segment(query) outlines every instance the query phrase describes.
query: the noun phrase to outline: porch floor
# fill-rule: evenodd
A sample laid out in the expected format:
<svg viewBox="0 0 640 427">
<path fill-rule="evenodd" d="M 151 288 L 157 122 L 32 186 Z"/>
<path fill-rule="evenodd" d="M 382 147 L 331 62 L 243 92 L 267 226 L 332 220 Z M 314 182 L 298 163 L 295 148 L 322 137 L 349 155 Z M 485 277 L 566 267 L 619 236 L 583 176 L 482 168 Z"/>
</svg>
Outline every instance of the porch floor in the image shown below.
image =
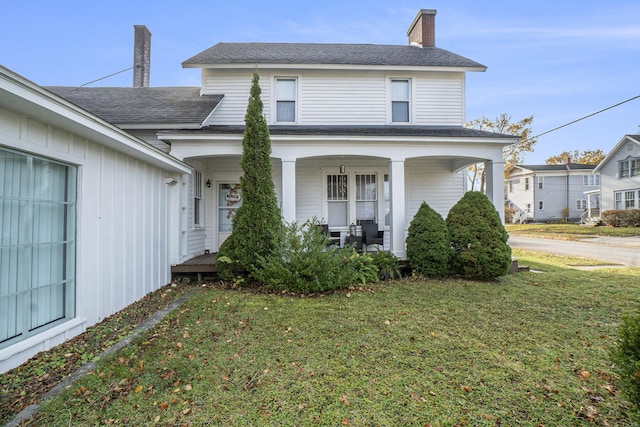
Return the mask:
<svg viewBox="0 0 640 427">
<path fill-rule="evenodd" d="M 216 253 L 211 253 L 207 254 L 204 254 L 188 260 L 180 264 L 171 267 L 171 273 L 217 273 L 218 271 L 216 263 Z"/>
</svg>

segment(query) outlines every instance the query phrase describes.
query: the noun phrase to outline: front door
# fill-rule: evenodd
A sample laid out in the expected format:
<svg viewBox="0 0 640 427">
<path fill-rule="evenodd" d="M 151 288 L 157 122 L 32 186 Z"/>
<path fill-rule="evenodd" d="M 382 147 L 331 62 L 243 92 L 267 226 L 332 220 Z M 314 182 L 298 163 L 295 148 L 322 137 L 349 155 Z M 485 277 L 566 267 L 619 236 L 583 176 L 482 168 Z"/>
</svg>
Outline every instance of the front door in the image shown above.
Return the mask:
<svg viewBox="0 0 640 427">
<path fill-rule="evenodd" d="M 242 204 L 242 193 L 239 183 L 219 183 L 218 186 L 218 241 L 218 249 L 231 233 L 232 229 L 232 222 L 237 210 Z"/>
</svg>

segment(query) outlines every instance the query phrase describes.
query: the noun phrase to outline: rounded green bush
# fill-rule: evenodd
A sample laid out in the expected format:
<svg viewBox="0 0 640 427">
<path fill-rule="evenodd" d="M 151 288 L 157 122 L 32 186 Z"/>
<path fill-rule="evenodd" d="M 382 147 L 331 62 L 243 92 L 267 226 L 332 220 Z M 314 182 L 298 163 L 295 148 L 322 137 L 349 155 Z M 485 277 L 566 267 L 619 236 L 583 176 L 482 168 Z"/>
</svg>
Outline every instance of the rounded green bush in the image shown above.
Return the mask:
<svg viewBox="0 0 640 427">
<path fill-rule="evenodd" d="M 453 251 L 450 264 L 451 273 L 465 278 L 482 279 L 492 279 L 504 275 L 508 272 L 511 262 L 511 249 L 507 243 L 508 235 L 495 208 L 487 196 L 479 192 L 467 192 L 450 210 L 446 219 L 446 224 L 450 234 Z"/>
<path fill-rule="evenodd" d="M 407 246 L 407 257 L 411 267 L 414 272 L 424 276 L 437 278 L 447 276 L 449 272 L 449 263 L 451 252 L 450 236 L 445 222 L 441 215 L 434 210 L 424 201 L 411 221 L 406 242 Z"/>
</svg>

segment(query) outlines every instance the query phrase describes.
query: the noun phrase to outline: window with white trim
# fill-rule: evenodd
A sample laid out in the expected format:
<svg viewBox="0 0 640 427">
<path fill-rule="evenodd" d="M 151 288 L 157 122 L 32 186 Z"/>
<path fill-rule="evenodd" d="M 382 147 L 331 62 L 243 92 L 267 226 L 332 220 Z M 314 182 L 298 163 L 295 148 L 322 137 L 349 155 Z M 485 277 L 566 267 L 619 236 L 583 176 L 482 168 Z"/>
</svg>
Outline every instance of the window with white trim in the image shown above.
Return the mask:
<svg viewBox="0 0 640 427">
<path fill-rule="evenodd" d="M 525 178 L 524 181 L 524 187 L 525 191 L 528 191 L 530 188 L 530 182 L 529 178 Z"/>
<path fill-rule="evenodd" d="M 390 83 L 391 101 L 391 123 L 409 123 L 411 120 L 411 81 L 408 79 L 391 79 Z"/>
<path fill-rule="evenodd" d="M 635 209 L 636 205 L 636 192 L 635 190 L 631 190 L 629 191 L 625 191 L 625 209 Z"/>
<path fill-rule="evenodd" d="M 24 153 L 0 149 L 0 348 L 7 347 L 53 327 L 75 316 L 76 204 L 76 167 Z"/>
<path fill-rule="evenodd" d="M 616 192 L 614 192 L 614 208 L 615 210 L 619 210 L 623 209 L 624 205 L 623 206 L 622 192 L 620 191 Z"/>
<path fill-rule="evenodd" d="M 279 77 L 275 79 L 275 88 L 276 116 L 276 123 L 296 123 L 296 110 L 297 88 L 297 79 L 290 77 Z"/>
<path fill-rule="evenodd" d="M 634 176 L 640 176 L 640 158 L 635 158 L 629 157 L 619 162 L 619 178 L 622 178 Z"/>
<path fill-rule="evenodd" d="M 576 202 L 576 210 L 581 211 L 583 211 L 587 209 L 587 200 L 585 199 L 577 199 Z"/>
<path fill-rule="evenodd" d="M 352 223 L 359 225 L 364 221 L 371 222 L 378 222 L 378 185 L 377 174 L 373 173 L 365 174 L 328 174 L 326 184 L 327 220 L 329 227 L 335 227 L 346 226 Z M 386 205 L 389 200 L 385 200 Z"/>
<path fill-rule="evenodd" d="M 526 205 L 526 211 L 527 213 L 531 213 L 531 204 L 529 203 L 527 204 Z"/>
<path fill-rule="evenodd" d="M 544 177 L 540 176 L 538 178 L 537 176 L 538 182 L 538 189 L 540 190 L 544 189 Z"/>
<path fill-rule="evenodd" d="M 600 176 L 597 174 L 589 174 L 587 175 L 583 175 L 583 186 L 599 186 L 600 184 Z"/>
<path fill-rule="evenodd" d="M 539 201 L 538 204 L 538 209 L 540 210 L 544 210 L 544 201 Z"/>
<path fill-rule="evenodd" d="M 193 177 L 193 220 L 194 226 L 202 226 L 203 214 L 202 191 L 203 184 L 202 181 L 202 174 L 199 170 L 194 170 Z"/>
</svg>

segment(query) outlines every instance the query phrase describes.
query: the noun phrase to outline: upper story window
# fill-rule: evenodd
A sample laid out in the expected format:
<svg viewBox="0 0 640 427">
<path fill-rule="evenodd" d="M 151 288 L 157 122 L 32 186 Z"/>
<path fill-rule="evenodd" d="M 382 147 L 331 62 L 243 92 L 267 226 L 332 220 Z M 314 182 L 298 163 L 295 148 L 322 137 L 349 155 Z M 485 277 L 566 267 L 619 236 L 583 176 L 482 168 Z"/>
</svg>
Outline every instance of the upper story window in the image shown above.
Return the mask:
<svg viewBox="0 0 640 427">
<path fill-rule="evenodd" d="M 281 123 L 292 123 L 296 122 L 296 110 L 297 88 L 297 78 L 276 78 L 275 81 L 276 118 L 276 122 Z"/>
<path fill-rule="evenodd" d="M 541 177 L 541 176 L 537 178 L 538 180 L 538 189 L 544 189 L 544 177 Z"/>
<path fill-rule="evenodd" d="M 619 178 L 629 177 L 636 176 L 640 175 L 640 158 L 632 158 L 630 157 L 626 159 L 619 162 Z"/>
<path fill-rule="evenodd" d="M 530 182 L 529 178 L 525 178 L 524 181 L 524 187 L 525 191 L 528 191 L 530 188 Z"/>
<path fill-rule="evenodd" d="M 600 176 L 596 174 L 591 174 L 589 175 L 583 175 L 583 185 L 586 186 L 599 186 Z"/>
<path fill-rule="evenodd" d="M 411 87 L 409 79 L 392 79 L 390 83 L 391 89 L 391 123 L 410 123 L 411 99 Z"/>
</svg>

